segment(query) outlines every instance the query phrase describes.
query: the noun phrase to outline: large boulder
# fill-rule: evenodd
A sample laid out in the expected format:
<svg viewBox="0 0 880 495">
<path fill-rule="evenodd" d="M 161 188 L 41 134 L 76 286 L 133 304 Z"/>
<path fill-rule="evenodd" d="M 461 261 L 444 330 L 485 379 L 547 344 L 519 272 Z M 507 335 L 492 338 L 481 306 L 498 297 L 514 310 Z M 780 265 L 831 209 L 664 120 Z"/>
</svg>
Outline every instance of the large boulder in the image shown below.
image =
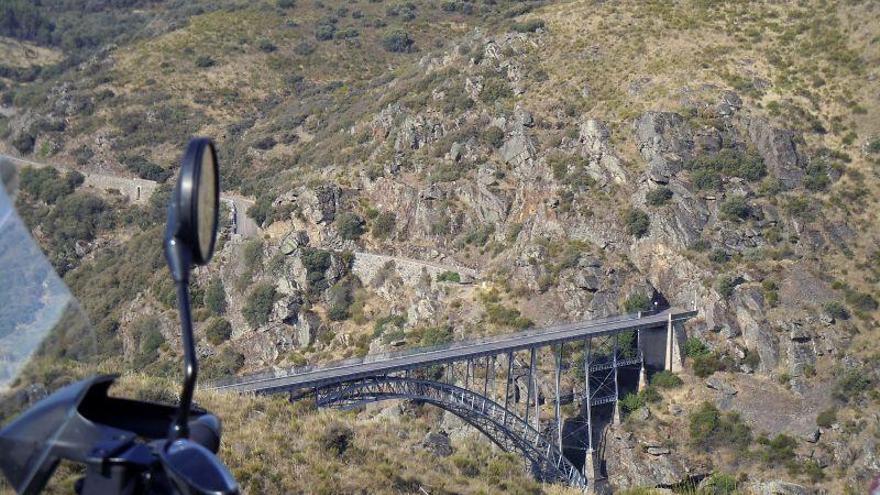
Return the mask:
<svg viewBox="0 0 880 495">
<path fill-rule="evenodd" d="M 748 488 L 753 495 L 807 495 L 811 492 L 804 487 L 800 485 L 779 480 L 773 480 L 769 481 L 760 481 L 752 483 Z"/>
<path fill-rule="evenodd" d="M 798 151 L 798 145 L 803 143 L 803 138 L 799 135 L 792 131 L 774 128 L 765 119 L 753 118 L 748 121 L 747 129 L 750 140 L 763 159 L 770 174 L 778 179 L 788 188 L 798 187 L 803 181 L 807 163 L 805 157 Z"/>
<path fill-rule="evenodd" d="M 633 123 L 639 152 L 648 163 L 647 175 L 649 179 L 659 183 L 667 183 L 672 176 L 681 171 L 684 162 L 692 157 L 692 152 L 694 145 L 694 139 L 687 123 L 679 114 L 668 112 L 646 112 Z"/>
<path fill-rule="evenodd" d="M 322 225 L 326 225 L 333 222 L 340 202 L 340 191 L 338 186 L 334 184 L 325 184 L 312 189 L 307 189 L 300 195 L 299 199 L 302 206 L 302 211 L 305 217 L 315 224 Z"/>
</svg>

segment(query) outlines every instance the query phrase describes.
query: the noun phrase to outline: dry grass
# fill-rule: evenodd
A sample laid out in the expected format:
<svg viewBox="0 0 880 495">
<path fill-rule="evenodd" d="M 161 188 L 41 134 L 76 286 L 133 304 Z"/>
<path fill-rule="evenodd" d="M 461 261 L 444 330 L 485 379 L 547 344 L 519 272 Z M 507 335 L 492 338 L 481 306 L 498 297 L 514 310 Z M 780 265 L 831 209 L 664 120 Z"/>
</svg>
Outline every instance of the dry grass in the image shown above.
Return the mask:
<svg viewBox="0 0 880 495">
<path fill-rule="evenodd" d="M 56 50 L 43 47 L 9 38 L 0 37 L 0 65 L 4 65 L 12 67 L 22 67 L 50 65 L 58 62 L 62 58 L 62 54 Z"/>
</svg>

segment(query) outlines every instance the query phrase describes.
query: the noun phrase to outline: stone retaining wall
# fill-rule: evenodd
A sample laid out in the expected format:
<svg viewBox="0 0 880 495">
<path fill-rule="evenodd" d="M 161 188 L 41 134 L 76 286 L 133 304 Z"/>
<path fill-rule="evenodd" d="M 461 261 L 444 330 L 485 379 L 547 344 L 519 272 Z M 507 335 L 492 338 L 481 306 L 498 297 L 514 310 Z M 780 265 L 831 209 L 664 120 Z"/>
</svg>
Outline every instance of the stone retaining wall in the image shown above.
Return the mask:
<svg viewBox="0 0 880 495">
<path fill-rule="evenodd" d="M 352 270 L 366 285 L 371 282 L 376 276 L 389 262 L 393 262 L 396 272 L 406 285 L 416 285 L 422 277 L 423 270 L 435 280 L 441 273 L 450 271 L 459 273 L 463 282 L 473 281 L 478 278 L 478 273 L 473 269 L 446 265 L 430 262 L 362 252 L 355 252 Z"/>
</svg>

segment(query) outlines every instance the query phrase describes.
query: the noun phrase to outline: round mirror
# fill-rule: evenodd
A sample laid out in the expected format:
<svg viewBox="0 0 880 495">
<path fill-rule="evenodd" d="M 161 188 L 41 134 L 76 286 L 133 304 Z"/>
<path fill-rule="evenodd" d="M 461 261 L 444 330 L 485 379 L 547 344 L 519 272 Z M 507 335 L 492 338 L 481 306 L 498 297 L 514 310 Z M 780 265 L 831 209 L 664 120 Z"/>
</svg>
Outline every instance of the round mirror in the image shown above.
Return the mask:
<svg viewBox="0 0 880 495">
<path fill-rule="evenodd" d="M 214 147 L 208 138 L 195 138 L 190 141 L 183 159 L 174 204 L 177 214 L 169 218 L 175 218 L 171 227 L 173 237 L 183 242 L 191 255 L 192 262 L 196 264 L 207 264 L 213 253 L 218 224 L 219 204 L 219 183 L 218 164 Z"/>
<path fill-rule="evenodd" d="M 218 214 L 217 165 L 213 147 L 209 142 L 206 149 L 202 152 L 197 191 L 197 214 L 196 218 L 197 236 L 197 244 L 201 259 L 206 263 L 211 257 L 215 239 Z"/>
</svg>

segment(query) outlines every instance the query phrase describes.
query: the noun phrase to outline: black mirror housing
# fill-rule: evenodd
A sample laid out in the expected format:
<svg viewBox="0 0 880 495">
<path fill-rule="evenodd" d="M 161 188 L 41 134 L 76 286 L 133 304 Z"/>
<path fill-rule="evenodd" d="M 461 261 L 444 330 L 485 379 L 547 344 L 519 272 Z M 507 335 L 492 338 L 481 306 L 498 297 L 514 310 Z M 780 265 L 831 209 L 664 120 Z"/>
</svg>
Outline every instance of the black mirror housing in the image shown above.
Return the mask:
<svg viewBox="0 0 880 495">
<path fill-rule="evenodd" d="M 168 209 L 168 217 L 165 234 L 165 246 L 166 256 L 175 281 L 187 280 L 191 264 L 204 265 L 211 259 L 215 245 L 218 224 L 219 204 L 219 171 L 215 147 L 209 138 L 194 138 L 189 142 L 181 163 L 180 173 Z"/>
</svg>

